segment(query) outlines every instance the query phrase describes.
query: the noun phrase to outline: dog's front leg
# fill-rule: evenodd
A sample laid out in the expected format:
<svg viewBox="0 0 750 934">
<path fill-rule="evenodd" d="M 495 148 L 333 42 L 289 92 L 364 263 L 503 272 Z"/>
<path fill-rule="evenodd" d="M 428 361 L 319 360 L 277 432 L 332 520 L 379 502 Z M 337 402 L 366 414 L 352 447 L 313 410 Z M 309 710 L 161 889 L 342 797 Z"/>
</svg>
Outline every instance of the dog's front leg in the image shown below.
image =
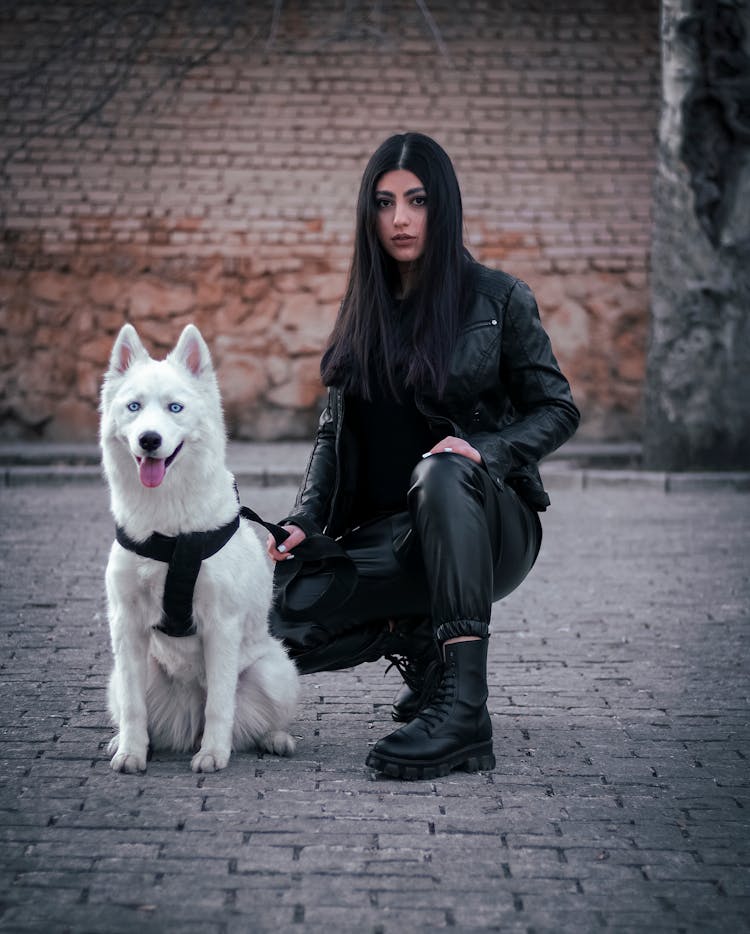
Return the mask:
<svg viewBox="0 0 750 934">
<path fill-rule="evenodd" d="M 213 628 L 203 636 L 204 659 L 206 675 L 206 698 L 204 731 L 200 748 L 192 759 L 191 766 L 194 772 L 211 772 L 225 768 L 230 759 L 239 666 L 239 655 L 241 639 L 241 626 L 238 620 L 230 619 Z"/>
<path fill-rule="evenodd" d="M 145 631 L 135 631 L 117 625 L 116 620 L 113 629 L 113 648 L 115 661 L 111 687 L 116 696 L 116 715 L 119 732 L 116 751 L 111 760 L 111 768 L 116 771 L 131 773 L 146 771 L 148 746 L 147 683 L 147 663 L 149 643 L 149 634 Z"/>
</svg>

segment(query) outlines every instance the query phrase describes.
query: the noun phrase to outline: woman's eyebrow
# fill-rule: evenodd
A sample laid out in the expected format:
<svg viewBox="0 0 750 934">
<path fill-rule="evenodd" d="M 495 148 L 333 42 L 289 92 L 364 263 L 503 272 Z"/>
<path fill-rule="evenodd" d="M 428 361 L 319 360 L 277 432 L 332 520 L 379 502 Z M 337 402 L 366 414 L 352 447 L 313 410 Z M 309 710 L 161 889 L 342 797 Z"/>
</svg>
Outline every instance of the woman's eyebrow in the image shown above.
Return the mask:
<svg viewBox="0 0 750 934">
<path fill-rule="evenodd" d="M 419 187 L 410 189 L 404 192 L 404 196 L 410 196 L 419 193 L 424 193 L 425 191 L 424 187 Z M 393 198 L 394 196 L 393 192 L 382 190 L 377 190 L 375 193 L 376 197 L 389 197 Z"/>
</svg>

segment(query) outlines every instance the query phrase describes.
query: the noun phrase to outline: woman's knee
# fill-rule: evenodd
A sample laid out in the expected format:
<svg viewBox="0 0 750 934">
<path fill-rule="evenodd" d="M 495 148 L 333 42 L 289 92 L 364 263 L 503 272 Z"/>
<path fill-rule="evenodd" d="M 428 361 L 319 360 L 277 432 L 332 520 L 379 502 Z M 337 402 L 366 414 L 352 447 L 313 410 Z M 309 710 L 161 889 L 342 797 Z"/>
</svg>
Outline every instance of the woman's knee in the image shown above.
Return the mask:
<svg viewBox="0 0 750 934">
<path fill-rule="evenodd" d="M 477 474 L 481 467 L 462 455 L 441 452 L 429 456 L 418 463 L 412 472 L 409 499 L 410 503 L 415 501 L 442 504 L 446 504 L 452 501 L 454 497 L 469 494 L 477 488 Z"/>
</svg>

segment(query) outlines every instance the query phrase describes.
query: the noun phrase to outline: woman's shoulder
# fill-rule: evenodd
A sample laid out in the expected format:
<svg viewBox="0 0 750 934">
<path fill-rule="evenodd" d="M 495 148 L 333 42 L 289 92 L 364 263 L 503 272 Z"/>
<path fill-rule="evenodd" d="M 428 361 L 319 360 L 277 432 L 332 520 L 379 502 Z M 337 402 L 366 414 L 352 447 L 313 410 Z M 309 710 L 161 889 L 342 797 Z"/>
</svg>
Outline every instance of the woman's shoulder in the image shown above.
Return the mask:
<svg viewBox="0 0 750 934">
<path fill-rule="evenodd" d="M 530 291 L 528 286 L 522 280 L 500 269 L 491 268 L 474 261 L 470 268 L 469 286 L 471 291 L 476 294 L 485 296 L 505 305 L 511 294 L 517 286 L 526 291 Z"/>
</svg>

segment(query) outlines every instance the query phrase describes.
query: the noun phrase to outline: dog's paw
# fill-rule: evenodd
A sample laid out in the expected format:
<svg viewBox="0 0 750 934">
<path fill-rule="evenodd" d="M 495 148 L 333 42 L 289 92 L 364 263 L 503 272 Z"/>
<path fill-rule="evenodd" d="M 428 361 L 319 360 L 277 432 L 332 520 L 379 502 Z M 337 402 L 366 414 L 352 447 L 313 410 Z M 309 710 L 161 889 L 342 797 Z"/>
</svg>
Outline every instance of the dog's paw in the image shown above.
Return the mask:
<svg viewBox="0 0 750 934">
<path fill-rule="evenodd" d="M 225 753 L 201 749 L 193 756 L 191 763 L 191 767 L 193 771 L 203 773 L 208 772 L 212 772 L 224 769 L 228 764 L 230 757 L 230 752 Z"/>
<path fill-rule="evenodd" d="M 295 741 L 291 735 L 284 731 L 273 731 L 263 735 L 258 741 L 258 745 L 265 751 L 281 756 L 288 756 L 294 753 L 296 746 Z"/>
<path fill-rule="evenodd" d="M 112 758 L 110 765 L 114 771 L 130 774 L 142 773 L 146 771 L 146 764 L 147 758 L 145 754 L 141 755 L 118 751 Z"/>
<path fill-rule="evenodd" d="M 114 735 L 107 745 L 107 753 L 110 757 L 115 755 L 119 747 L 120 738 L 119 733 Z"/>
</svg>

